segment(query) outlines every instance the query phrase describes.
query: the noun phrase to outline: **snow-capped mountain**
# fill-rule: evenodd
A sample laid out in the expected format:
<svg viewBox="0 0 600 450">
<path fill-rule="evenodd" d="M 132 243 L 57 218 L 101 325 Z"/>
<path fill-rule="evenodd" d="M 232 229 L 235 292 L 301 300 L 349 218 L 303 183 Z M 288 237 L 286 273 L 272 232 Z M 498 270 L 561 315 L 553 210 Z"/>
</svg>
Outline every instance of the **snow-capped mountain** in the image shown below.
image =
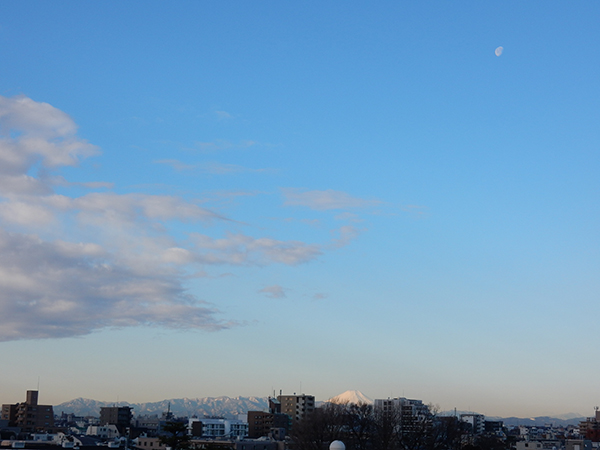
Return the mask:
<svg viewBox="0 0 600 450">
<path fill-rule="evenodd" d="M 212 416 L 234 418 L 239 414 L 246 414 L 248 410 L 266 411 L 268 407 L 268 399 L 259 397 L 239 397 L 231 398 L 226 396 L 191 399 L 187 398 L 173 399 L 147 403 L 139 403 L 119 402 L 117 406 L 131 406 L 135 415 L 160 415 L 170 409 L 173 414 L 177 416 L 199 417 Z M 62 412 L 75 414 L 79 416 L 99 416 L 100 408 L 106 406 L 115 406 L 114 402 L 99 401 L 88 399 L 79 398 L 54 406 L 54 411 L 57 415 Z"/>
<path fill-rule="evenodd" d="M 358 404 L 373 404 L 373 400 L 368 397 L 361 392 L 357 390 L 348 390 L 343 393 L 336 396 L 328 400 L 328 402 L 338 404 L 351 404 L 349 403 Z"/>
<path fill-rule="evenodd" d="M 173 399 L 147 403 L 139 403 L 119 402 L 118 406 L 131 406 L 135 416 L 148 415 L 160 415 L 170 409 L 175 416 L 199 417 L 214 416 L 229 418 L 236 418 L 240 414 L 245 414 L 249 411 L 268 411 L 268 397 L 233 397 L 222 396 L 191 399 L 187 398 Z M 576 425 L 586 418 L 574 413 L 570 413 L 553 417 L 544 416 L 532 418 L 503 417 L 486 417 L 487 420 L 502 420 L 506 426 L 522 425 L 539 426 L 550 423 L 557 425 Z M 99 416 L 100 408 L 104 406 L 114 406 L 115 402 L 99 401 L 90 399 L 79 398 L 54 406 L 54 414 L 73 413 L 79 416 Z M 358 404 L 363 403 L 373 404 L 372 400 L 359 391 L 350 390 L 328 400 L 328 402 L 341 404 L 352 403 Z M 451 415 L 464 413 L 468 411 L 452 411 L 440 412 L 441 415 Z M 317 402 L 318 406 L 324 402 Z"/>
</svg>

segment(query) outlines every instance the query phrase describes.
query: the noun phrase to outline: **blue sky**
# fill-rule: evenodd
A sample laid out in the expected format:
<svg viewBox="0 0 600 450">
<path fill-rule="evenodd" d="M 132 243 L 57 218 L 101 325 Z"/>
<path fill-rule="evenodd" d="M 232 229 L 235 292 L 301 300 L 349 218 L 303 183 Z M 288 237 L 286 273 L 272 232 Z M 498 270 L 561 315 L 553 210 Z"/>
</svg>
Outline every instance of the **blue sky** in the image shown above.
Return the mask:
<svg viewBox="0 0 600 450">
<path fill-rule="evenodd" d="M 600 6 L 594 2 L 285 2 L 6 2 L 0 8 L 0 360 L 18 363 L 2 367 L 1 402 L 17 402 L 40 380 L 41 402 L 58 403 L 77 397 L 138 402 L 180 397 L 269 395 L 273 391 L 312 393 L 321 401 L 354 388 L 373 398 L 404 396 L 490 415 L 589 414 L 598 402 L 596 325 L 599 285 L 599 91 Z"/>
</svg>

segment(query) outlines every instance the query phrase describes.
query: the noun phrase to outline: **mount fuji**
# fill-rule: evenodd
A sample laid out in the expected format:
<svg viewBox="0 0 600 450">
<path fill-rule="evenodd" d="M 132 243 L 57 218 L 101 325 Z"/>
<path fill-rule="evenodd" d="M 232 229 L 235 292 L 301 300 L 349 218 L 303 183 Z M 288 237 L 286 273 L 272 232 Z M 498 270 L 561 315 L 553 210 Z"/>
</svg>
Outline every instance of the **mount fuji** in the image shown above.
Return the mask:
<svg viewBox="0 0 600 450">
<path fill-rule="evenodd" d="M 329 398 L 328 402 L 336 404 L 351 404 L 349 403 L 358 404 L 373 404 L 373 400 L 368 397 L 361 392 L 357 390 L 349 390 L 330 399 Z"/>
</svg>

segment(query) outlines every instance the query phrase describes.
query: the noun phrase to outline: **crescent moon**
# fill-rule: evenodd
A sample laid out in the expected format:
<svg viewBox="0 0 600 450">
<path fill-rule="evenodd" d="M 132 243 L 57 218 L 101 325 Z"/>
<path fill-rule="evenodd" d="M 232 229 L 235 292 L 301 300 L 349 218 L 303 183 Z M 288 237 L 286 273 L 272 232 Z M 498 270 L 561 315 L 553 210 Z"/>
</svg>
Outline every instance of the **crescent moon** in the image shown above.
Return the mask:
<svg viewBox="0 0 600 450">
<path fill-rule="evenodd" d="M 495 55 L 499 57 L 500 56 L 501 56 L 503 51 L 503 47 L 501 46 L 500 46 L 495 49 Z"/>
</svg>

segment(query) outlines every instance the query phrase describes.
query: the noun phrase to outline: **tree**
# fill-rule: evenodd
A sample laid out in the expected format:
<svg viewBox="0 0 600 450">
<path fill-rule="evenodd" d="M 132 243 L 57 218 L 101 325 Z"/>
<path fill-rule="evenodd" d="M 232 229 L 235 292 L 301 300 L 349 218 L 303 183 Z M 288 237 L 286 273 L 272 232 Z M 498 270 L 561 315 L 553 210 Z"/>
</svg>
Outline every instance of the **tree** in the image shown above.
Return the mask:
<svg viewBox="0 0 600 450">
<path fill-rule="evenodd" d="M 427 446 L 431 450 L 453 450 L 461 448 L 461 441 L 463 429 L 460 422 L 456 416 L 440 416 L 434 413 L 432 421 L 432 425 Z"/>
<path fill-rule="evenodd" d="M 510 447 L 502 439 L 496 436 L 486 435 L 476 436 L 474 444 L 470 444 L 463 448 L 469 450 L 504 450 Z"/>
<path fill-rule="evenodd" d="M 375 424 L 374 422 L 373 407 L 369 404 L 362 403 L 360 404 L 348 404 L 345 410 L 345 423 L 346 441 L 347 447 L 356 450 L 365 450 L 371 447 Z"/>
<path fill-rule="evenodd" d="M 160 436 L 159 439 L 160 443 L 174 450 L 185 450 L 190 448 L 190 439 L 188 432 L 187 424 L 183 422 L 168 422 L 163 426 L 163 430 L 166 434 Z"/>
<path fill-rule="evenodd" d="M 399 447 L 404 450 L 429 450 L 433 427 L 433 420 L 432 415 L 427 409 L 427 412 L 416 414 L 402 414 L 400 428 L 399 432 L 396 435 Z"/>
<path fill-rule="evenodd" d="M 323 406 L 315 409 L 313 413 L 301 420 L 292 424 L 291 436 L 294 442 L 294 448 L 301 450 L 325 450 L 330 443 L 343 437 L 344 421 L 344 414 L 345 406 L 329 403 Z"/>
<path fill-rule="evenodd" d="M 401 424 L 401 411 L 399 407 L 392 407 L 389 409 L 385 410 L 381 408 L 374 408 L 373 443 L 375 449 L 382 450 L 393 450 L 397 449 L 398 440 Z"/>
<path fill-rule="evenodd" d="M 399 447 L 404 450 L 456 450 L 461 448 L 462 427 L 457 417 L 453 416 L 439 416 L 439 407 L 429 404 L 426 408 L 421 410 L 416 414 L 405 414 L 402 418 L 402 425 L 401 430 L 398 436 L 399 443 Z"/>
</svg>

